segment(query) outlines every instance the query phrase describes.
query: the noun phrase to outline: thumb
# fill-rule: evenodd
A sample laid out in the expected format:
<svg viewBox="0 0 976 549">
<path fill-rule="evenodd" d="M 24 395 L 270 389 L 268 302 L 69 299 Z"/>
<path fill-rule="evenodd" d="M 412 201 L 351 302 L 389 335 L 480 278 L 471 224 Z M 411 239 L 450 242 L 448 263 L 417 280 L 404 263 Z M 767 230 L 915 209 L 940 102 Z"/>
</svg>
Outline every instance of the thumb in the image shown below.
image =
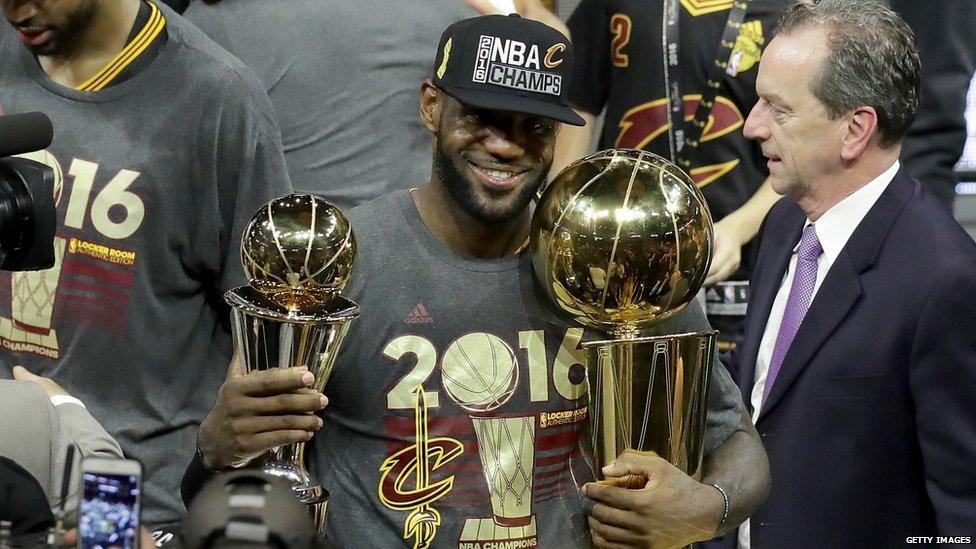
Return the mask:
<svg viewBox="0 0 976 549">
<path fill-rule="evenodd" d="M 22 366 L 18 365 L 13 367 L 12 373 L 15 380 L 28 381 L 35 381 L 41 377 L 32 373 Z"/>
</svg>

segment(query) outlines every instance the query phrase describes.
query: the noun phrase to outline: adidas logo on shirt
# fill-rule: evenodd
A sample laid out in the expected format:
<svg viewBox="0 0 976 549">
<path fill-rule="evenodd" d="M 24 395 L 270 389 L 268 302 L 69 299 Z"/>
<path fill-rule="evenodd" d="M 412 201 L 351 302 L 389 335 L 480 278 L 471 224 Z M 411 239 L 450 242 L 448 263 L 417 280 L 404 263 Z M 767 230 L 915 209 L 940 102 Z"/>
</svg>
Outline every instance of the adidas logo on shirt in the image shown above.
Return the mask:
<svg viewBox="0 0 976 549">
<path fill-rule="evenodd" d="M 425 305 L 422 302 L 417 304 L 406 318 L 404 323 L 411 324 L 433 324 L 433 319 Z"/>
</svg>

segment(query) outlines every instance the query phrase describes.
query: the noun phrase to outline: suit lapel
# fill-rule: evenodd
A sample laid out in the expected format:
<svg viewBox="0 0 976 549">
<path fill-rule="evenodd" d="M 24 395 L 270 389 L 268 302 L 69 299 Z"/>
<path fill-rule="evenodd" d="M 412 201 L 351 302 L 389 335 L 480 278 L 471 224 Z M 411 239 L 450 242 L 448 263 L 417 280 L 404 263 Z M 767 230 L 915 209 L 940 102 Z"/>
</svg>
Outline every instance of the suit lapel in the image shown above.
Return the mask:
<svg viewBox="0 0 976 549">
<path fill-rule="evenodd" d="M 787 218 L 782 223 L 766 226 L 762 237 L 760 258 L 757 262 L 750 299 L 745 334 L 755 334 L 756 337 L 748 337 L 743 343 L 738 383 L 742 394 L 743 401 L 751 408 L 751 395 L 755 381 L 755 370 L 757 354 L 773 302 L 791 258 L 794 249 L 799 240 L 806 219 L 801 209 L 791 202 L 788 206 L 790 210 Z"/>
<path fill-rule="evenodd" d="M 916 193 L 916 183 L 908 177 L 904 170 L 899 170 L 892 182 L 857 227 L 831 267 L 813 300 L 789 350 L 785 357 L 780 371 L 760 414 L 760 419 L 772 410 L 788 391 L 790 387 L 812 361 L 815 355 L 846 317 L 862 295 L 860 275 L 874 264 L 891 227 L 908 201 Z"/>
</svg>

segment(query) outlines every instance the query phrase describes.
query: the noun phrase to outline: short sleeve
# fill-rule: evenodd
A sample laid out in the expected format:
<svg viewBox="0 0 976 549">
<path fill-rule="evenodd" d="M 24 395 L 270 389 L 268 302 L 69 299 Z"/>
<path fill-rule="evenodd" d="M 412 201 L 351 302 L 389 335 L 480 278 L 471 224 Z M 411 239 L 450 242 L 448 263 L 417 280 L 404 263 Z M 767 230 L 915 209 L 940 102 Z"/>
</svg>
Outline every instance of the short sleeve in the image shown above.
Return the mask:
<svg viewBox="0 0 976 549">
<path fill-rule="evenodd" d="M 228 120 L 216 136 L 220 152 L 217 163 L 218 205 L 221 222 L 220 245 L 221 266 L 219 280 L 220 292 L 245 284 L 246 280 L 240 258 L 240 244 L 243 231 L 255 213 L 270 200 L 293 192 L 285 162 L 280 133 L 267 95 L 256 83 L 256 78 L 250 84 L 251 91 L 249 103 L 239 110 L 242 120 Z M 232 118 L 238 115 L 231 112 L 226 115 Z"/>
<path fill-rule="evenodd" d="M 604 0 L 581 0 L 567 22 L 574 48 L 574 70 L 571 76 L 569 91 L 569 98 L 573 105 L 594 115 L 599 114 L 607 98 L 610 78 L 609 54 L 610 42 L 609 24 Z"/>
</svg>

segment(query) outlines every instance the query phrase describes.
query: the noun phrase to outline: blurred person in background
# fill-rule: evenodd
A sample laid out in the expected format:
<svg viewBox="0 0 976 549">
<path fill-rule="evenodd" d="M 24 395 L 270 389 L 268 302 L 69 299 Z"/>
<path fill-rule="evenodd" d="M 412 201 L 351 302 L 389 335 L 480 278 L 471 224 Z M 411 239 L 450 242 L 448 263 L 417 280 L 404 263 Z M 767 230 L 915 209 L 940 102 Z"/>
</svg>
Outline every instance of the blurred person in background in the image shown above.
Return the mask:
<svg viewBox="0 0 976 549">
<path fill-rule="evenodd" d="M 475 14 L 462 0 L 224 0 L 192 2 L 184 16 L 256 72 L 270 96 L 281 130 L 287 165 L 295 190 L 318 193 L 344 210 L 393 190 L 399 190 L 429 178 L 431 136 L 418 121 L 416 96 L 421 84 L 433 71 L 429 47 L 449 24 Z"/>
<path fill-rule="evenodd" d="M 951 210 L 958 180 L 954 167 L 962 154 L 966 139 L 966 95 L 976 67 L 976 41 L 971 34 L 976 26 L 976 2 L 969 0 L 938 0 L 927 2 L 912 0 L 890 0 L 891 7 L 903 17 L 916 34 L 922 62 L 922 85 L 918 115 L 903 143 L 901 158 L 910 174 L 924 183 L 929 191 Z"/>
<path fill-rule="evenodd" d="M 229 309 L 221 297 L 225 290 L 247 283 L 240 260 L 240 236 L 254 212 L 270 199 L 291 191 L 272 107 L 262 86 L 249 70 L 165 5 L 145 0 L 0 0 L 0 102 L 7 113 L 42 111 L 51 119 L 55 130 L 51 146 L 36 155 L 54 170 L 58 217 L 54 268 L 36 272 L 0 274 L 0 375 L 9 376 L 15 364 L 52 379 L 82 401 L 129 456 L 144 464 L 143 523 L 163 527 L 178 520 L 184 509 L 177 492 L 183 463 L 192 454 L 197 427 L 210 406 L 231 357 Z"/>
</svg>

